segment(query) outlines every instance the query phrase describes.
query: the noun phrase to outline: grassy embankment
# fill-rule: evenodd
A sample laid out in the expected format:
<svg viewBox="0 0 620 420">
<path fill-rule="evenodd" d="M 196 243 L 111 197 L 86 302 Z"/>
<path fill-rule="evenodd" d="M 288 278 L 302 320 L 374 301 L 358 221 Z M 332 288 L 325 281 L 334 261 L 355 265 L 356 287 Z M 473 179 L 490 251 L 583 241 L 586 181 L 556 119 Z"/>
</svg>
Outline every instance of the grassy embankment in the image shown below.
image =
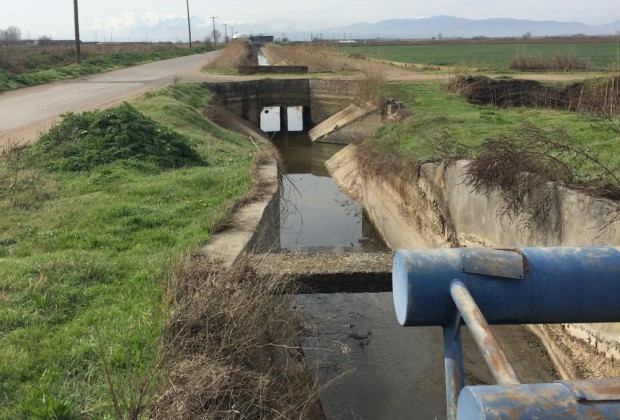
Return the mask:
<svg viewBox="0 0 620 420">
<path fill-rule="evenodd" d="M 75 51 L 72 47 L 60 46 L 47 46 L 33 47 L 25 46 L 0 48 L 0 92 L 23 87 L 43 84 L 58 80 L 63 80 L 91 74 L 99 73 L 143 63 L 173 58 L 210 51 L 211 46 L 202 46 L 190 49 L 178 47 L 174 45 L 126 44 L 112 45 L 84 45 L 82 49 L 83 59 L 81 65 L 75 64 Z"/>
<path fill-rule="evenodd" d="M 360 54 L 367 57 L 390 61 L 435 66 L 462 66 L 471 68 L 488 69 L 503 71 L 508 71 L 512 59 L 519 55 L 539 56 L 551 60 L 554 56 L 569 57 L 575 56 L 592 64 L 592 70 L 607 70 L 617 65 L 618 47 L 616 43 L 532 44 L 521 43 L 517 44 L 489 44 L 485 43 L 463 44 L 438 44 L 420 45 L 393 45 L 377 46 L 351 45 L 340 47 L 350 54 Z"/>
<path fill-rule="evenodd" d="M 101 418 L 115 415 L 104 366 L 108 368 L 117 394 L 125 399 L 133 392 L 133 404 L 143 378 L 154 369 L 160 356 L 159 342 L 166 314 L 163 291 L 167 275 L 177 261 L 205 242 L 251 185 L 251 165 L 254 147 L 240 136 L 221 129 L 203 117 L 203 110 L 211 94 L 202 86 L 180 83 L 132 102 L 138 111 L 166 126 L 146 121 L 125 105 L 85 117 L 75 117 L 68 131 L 22 151 L 10 153 L 0 166 L 0 418 Z M 115 152 L 103 155 L 96 138 L 112 140 L 104 150 Z M 148 145 L 133 147 L 144 140 Z"/>
<path fill-rule="evenodd" d="M 455 143 L 459 143 L 472 149 L 462 151 L 467 155 L 475 153 L 475 149 L 486 139 L 496 134 L 519 130 L 523 123 L 530 123 L 547 130 L 562 128 L 570 134 L 575 144 L 589 147 L 613 166 L 620 166 L 620 157 L 613 154 L 620 142 L 620 136 L 594 129 L 592 116 L 583 113 L 525 107 L 501 109 L 491 105 L 481 106 L 469 104 L 463 96 L 449 92 L 440 83 L 420 83 L 416 84 L 389 84 L 386 93 L 404 102 L 411 116 L 401 123 L 387 125 L 380 130 L 376 138 L 369 141 L 378 145 L 388 145 L 408 162 L 420 162 L 436 160 L 441 156 L 436 155 L 437 149 L 431 144 L 433 139 L 447 133 Z"/>
</svg>

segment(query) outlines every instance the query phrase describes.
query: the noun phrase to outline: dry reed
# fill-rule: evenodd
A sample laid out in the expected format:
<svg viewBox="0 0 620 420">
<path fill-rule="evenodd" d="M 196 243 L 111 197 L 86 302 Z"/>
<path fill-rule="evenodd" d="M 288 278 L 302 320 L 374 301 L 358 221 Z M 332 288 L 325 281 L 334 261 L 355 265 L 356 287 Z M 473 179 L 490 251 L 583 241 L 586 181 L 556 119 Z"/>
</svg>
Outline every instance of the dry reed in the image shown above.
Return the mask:
<svg viewBox="0 0 620 420">
<path fill-rule="evenodd" d="M 216 57 L 208 63 L 207 68 L 218 70 L 233 70 L 242 65 L 256 65 L 254 57 L 254 51 L 252 45 L 248 41 L 242 40 L 234 40 L 229 42 L 225 49 L 218 52 Z"/>
</svg>

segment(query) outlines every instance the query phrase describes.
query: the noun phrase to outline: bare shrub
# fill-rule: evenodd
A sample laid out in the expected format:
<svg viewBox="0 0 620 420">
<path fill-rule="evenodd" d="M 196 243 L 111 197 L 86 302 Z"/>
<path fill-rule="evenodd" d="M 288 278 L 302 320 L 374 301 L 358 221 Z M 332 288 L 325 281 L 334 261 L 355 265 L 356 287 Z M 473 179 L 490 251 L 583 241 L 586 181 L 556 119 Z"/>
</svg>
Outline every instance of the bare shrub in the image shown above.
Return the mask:
<svg viewBox="0 0 620 420">
<path fill-rule="evenodd" d="M 278 277 L 258 278 L 243 261 L 228 269 L 223 269 L 216 263 L 204 257 L 195 256 L 187 258 L 175 268 L 168 284 L 167 298 L 174 309 L 165 336 L 168 354 L 169 386 L 152 407 L 151 416 L 155 418 L 207 418 L 212 419 L 281 418 L 314 418 L 318 412 L 316 404 L 317 398 L 305 367 L 293 324 L 295 317 L 289 298 L 284 294 L 293 290 L 287 280 Z"/>
<path fill-rule="evenodd" d="M 587 190 L 598 195 L 616 199 L 620 198 L 620 182 L 618 168 L 609 168 L 596 156 L 586 149 L 573 145 L 565 131 L 560 129 L 545 131 L 531 124 L 526 124 L 517 131 L 488 138 L 481 146 L 479 153 L 468 163 L 465 175 L 465 182 L 477 192 L 483 193 L 498 192 L 504 200 L 504 204 L 499 211 L 499 216 L 506 216 L 513 221 L 517 221 L 517 229 L 523 233 L 534 228 L 539 228 L 549 223 L 549 213 L 552 206 L 551 181 L 574 188 Z"/>
<path fill-rule="evenodd" d="M 223 70 L 228 70 L 237 69 L 238 66 L 247 65 L 254 65 L 253 50 L 252 44 L 248 41 L 239 39 L 240 40 L 234 40 L 228 43 L 225 49 L 219 51 L 216 56 L 205 66 L 210 69 Z"/>
</svg>

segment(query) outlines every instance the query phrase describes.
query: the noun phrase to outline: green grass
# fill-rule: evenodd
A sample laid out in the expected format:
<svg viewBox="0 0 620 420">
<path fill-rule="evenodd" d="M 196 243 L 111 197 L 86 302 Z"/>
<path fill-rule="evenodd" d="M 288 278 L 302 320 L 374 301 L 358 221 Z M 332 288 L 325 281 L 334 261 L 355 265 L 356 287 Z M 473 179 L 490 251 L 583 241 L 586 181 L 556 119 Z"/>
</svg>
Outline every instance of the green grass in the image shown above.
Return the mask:
<svg viewBox="0 0 620 420">
<path fill-rule="evenodd" d="M 203 117 L 202 110 L 211 96 L 205 87 L 192 84 L 178 84 L 148 95 L 132 103 L 144 115 L 181 132 L 209 165 L 166 170 L 147 160 L 124 159 L 100 165 L 88 171 L 75 172 L 27 168 L 20 171 L 8 169 L 6 162 L 0 163 L 0 349 L 0 418 L 48 417 L 53 413 L 86 418 L 112 417 L 114 412 L 98 349 L 97 333 L 118 391 L 125 394 L 131 377 L 138 378 L 154 366 L 159 358 L 159 340 L 165 318 L 164 289 L 166 277 L 176 261 L 208 240 L 214 227 L 251 186 L 250 166 L 254 147 L 240 136 L 221 129 Z"/>
<path fill-rule="evenodd" d="M 206 52 L 211 50 L 211 47 L 200 47 L 191 49 L 174 49 L 157 51 L 129 52 L 122 52 L 96 55 L 83 60 L 80 65 L 75 64 L 56 66 L 51 64 L 37 65 L 35 69 L 21 73 L 14 73 L 0 68 L 0 92 L 30 86 L 48 83 L 53 81 L 69 79 L 91 74 L 99 73 L 148 62 L 162 60 Z"/>
<path fill-rule="evenodd" d="M 394 151 L 404 160 L 411 162 L 435 161 L 441 158 L 429 141 L 435 139 L 441 134 L 445 134 L 455 142 L 470 148 L 468 154 L 474 154 L 477 147 L 486 139 L 496 134 L 519 130 L 523 123 L 528 122 L 547 130 L 562 128 L 569 134 L 573 143 L 580 146 L 587 147 L 594 153 L 598 154 L 610 167 L 620 167 L 620 156 L 614 153 L 620 146 L 620 137 L 594 129 L 592 125 L 592 117 L 582 113 L 551 110 L 539 108 L 514 108 L 502 109 L 491 106 L 478 106 L 467 103 L 463 96 L 447 92 L 439 83 L 421 83 L 417 84 L 388 84 L 386 95 L 400 99 L 406 105 L 411 117 L 401 123 L 388 125 L 379 130 L 377 136 L 369 141 L 378 150 Z"/>
<path fill-rule="evenodd" d="M 408 63 L 427 64 L 437 66 L 462 66 L 487 69 L 507 70 L 511 58 L 519 53 L 532 54 L 539 54 L 543 57 L 550 58 L 555 55 L 575 55 L 591 62 L 595 68 L 600 70 L 609 69 L 617 65 L 618 49 L 616 43 L 586 43 L 564 44 L 471 44 L 403 45 L 369 46 L 352 46 L 340 47 L 350 54 L 359 53 L 368 57 L 392 61 Z"/>
</svg>

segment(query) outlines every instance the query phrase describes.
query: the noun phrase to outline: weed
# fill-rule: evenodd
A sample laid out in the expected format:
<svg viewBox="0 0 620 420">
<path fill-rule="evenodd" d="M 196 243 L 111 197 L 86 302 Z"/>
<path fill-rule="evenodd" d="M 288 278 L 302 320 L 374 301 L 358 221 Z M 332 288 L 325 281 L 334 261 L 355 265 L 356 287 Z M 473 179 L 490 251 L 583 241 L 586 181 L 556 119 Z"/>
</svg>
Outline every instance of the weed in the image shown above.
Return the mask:
<svg viewBox="0 0 620 420">
<path fill-rule="evenodd" d="M 167 127 L 147 118 L 128 103 L 102 111 L 87 112 L 80 114 L 67 113 L 63 115 L 63 121 L 54 127 L 33 146 L 33 151 L 39 163 L 50 169 L 57 170 L 79 171 L 90 170 L 98 166 L 120 160 L 131 160 L 152 162 L 160 168 L 165 169 L 204 164 L 203 160 L 190 145 L 188 139 Z"/>
</svg>

